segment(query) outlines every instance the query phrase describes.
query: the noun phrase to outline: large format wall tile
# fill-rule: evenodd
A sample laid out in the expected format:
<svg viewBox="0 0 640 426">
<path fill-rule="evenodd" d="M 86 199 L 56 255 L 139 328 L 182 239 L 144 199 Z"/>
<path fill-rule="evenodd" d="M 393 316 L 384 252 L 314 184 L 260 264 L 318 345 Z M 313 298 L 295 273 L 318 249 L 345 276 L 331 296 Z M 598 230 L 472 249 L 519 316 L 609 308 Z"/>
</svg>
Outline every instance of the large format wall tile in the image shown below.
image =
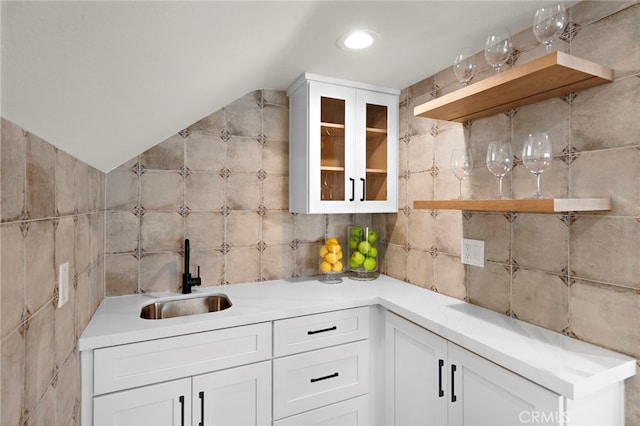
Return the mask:
<svg viewBox="0 0 640 426">
<path fill-rule="evenodd" d="M 640 295 L 637 291 L 612 286 L 577 280 L 572 286 L 570 292 L 570 325 L 572 332 L 581 339 L 608 347 L 640 359 L 640 328 L 636 325 L 640 323 Z"/>
</svg>

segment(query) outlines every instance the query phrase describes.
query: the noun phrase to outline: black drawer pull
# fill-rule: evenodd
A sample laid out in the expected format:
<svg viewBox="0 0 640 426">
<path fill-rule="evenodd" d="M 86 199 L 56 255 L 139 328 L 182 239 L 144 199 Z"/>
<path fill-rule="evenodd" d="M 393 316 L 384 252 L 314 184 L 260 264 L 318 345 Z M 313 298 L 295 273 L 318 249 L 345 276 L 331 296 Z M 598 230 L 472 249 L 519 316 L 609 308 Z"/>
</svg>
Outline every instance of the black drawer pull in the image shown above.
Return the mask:
<svg viewBox="0 0 640 426">
<path fill-rule="evenodd" d="M 309 331 L 307 331 L 307 334 L 310 335 L 326 332 L 331 331 L 337 330 L 337 326 L 335 326 L 328 328 L 324 329 Z"/>
<path fill-rule="evenodd" d="M 439 397 L 444 397 L 444 390 L 442 385 L 443 383 L 443 374 L 444 360 L 440 359 L 439 360 Z"/>
<path fill-rule="evenodd" d="M 451 402 L 455 402 L 457 401 L 457 397 L 455 394 L 455 379 L 456 365 L 451 365 Z"/>
<path fill-rule="evenodd" d="M 179 399 L 179 401 L 181 405 L 181 426 L 185 426 L 185 401 L 184 396 L 180 396 Z"/>
<path fill-rule="evenodd" d="M 340 376 L 339 375 L 338 371 L 334 373 L 323 377 L 315 378 L 311 378 L 310 381 L 312 383 L 336 377 Z"/>
<path fill-rule="evenodd" d="M 199 422 L 199 426 L 203 426 L 205 425 L 204 420 L 204 413 L 205 409 L 204 400 L 204 396 L 205 396 L 203 391 L 201 391 L 200 393 L 199 391 L 199 396 L 201 404 L 201 421 Z"/>
</svg>

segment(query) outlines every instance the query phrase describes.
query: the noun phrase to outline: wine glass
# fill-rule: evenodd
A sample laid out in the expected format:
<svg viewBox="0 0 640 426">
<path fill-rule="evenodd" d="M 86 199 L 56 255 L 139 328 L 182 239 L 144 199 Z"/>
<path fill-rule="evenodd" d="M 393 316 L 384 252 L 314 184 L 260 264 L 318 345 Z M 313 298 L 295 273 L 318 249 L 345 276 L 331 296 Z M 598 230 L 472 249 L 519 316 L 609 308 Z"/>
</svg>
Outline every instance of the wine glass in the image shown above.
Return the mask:
<svg viewBox="0 0 640 426">
<path fill-rule="evenodd" d="M 475 59 L 473 50 L 467 47 L 459 50 L 456 54 L 453 66 L 453 72 L 457 79 L 465 86 L 471 81 L 476 74 L 477 70 L 477 65 Z"/>
<path fill-rule="evenodd" d="M 497 198 L 500 199 L 504 198 L 503 193 L 503 184 L 502 186 L 503 177 L 512 169 L 513 163 L 513 157 L 510 142 L 491 142 L 488 147 L 486 159 L 486 163 L 488 170 L 498 178 L 499 186 L 499 190 Z"/>
<path fill-rule="evenodd" d="M 553 148 L 549 136 L 545 131 L 540 133 L 531 133 L 526 138 L 522 153 L 522 160 L 524 164 L 536 178 L 536 191 L 532 198 L 542 198 L 542 195 L 540 191 L 540 174 L 551 164 L 553 155 Z"/>
<path fill-rule="evenodd" d="M 501 66 L 508 60 L 512 50 L 512 45 L 510 33 L 507 29 L 498 29 L 487 37 L 484 54 L 487 61 L 494 69 L 498 74 L 501 70 Z"/>
<path fill-rule="evenodd" d="M 463 199 L 462 190 L 462 184 L 464 179 L 468 177 L 473 167 L 471 152 L 467 149 L 454 149 L 452 152 L 450 164 L 450 168 L 454 175 L 459 181 L 459 195 L 458 199 Z"/>
<path fill-rule="evenodd" d="M 551 7 L 544 7 L 539 9 L 535 12 L 533 24 L 533 32 L 537 40 L 545 45 L 546 53 L 551 51 L 551 46 L 555 39 L 561 35 L 567 22 L 567 15 L 563 4 L 559 4 Z"/>
</svg>

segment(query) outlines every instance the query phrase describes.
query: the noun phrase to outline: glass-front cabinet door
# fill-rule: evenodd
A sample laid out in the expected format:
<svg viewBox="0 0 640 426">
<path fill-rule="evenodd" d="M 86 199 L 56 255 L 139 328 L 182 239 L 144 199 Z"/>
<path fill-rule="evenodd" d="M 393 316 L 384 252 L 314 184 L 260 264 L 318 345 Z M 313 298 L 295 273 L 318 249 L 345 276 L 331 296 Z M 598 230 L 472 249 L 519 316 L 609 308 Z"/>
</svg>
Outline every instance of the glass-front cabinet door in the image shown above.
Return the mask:
<svg viewBox="0 0 640 426">
<path fill-rule="evenodd" d="M 379 92 L 342 84 L 334 84 L 340 80 L 322 78 L 322 82 L 306 78 L 304 84 L 293 85 L 288 92 L 290 99 L 290 211 L 300 213 L 397 212 L 397 204 L 398 94 Z"/>
<path fill-rule="evenodd" d="M 360 186 L 359 197 L 355 212 L 364 212 L 397 211 L 397 186 L 398 165 L 397 151 L 398 135 L 397 130 L 398 112 L 398 97 L 382 93 L 363 91 L 358 91 L 356 107 L 358 112 L 356 125 L 358 136 L 356 170 Z"/>
</svg>

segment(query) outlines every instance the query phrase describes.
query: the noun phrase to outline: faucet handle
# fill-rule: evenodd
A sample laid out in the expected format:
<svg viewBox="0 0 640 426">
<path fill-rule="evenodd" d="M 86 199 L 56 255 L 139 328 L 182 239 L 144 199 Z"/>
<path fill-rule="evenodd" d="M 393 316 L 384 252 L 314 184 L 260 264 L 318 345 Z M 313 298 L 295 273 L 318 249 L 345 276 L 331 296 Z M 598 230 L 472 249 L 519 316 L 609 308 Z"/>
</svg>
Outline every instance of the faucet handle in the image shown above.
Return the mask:
<svg viewBox="0 0 640 426">
<path fill-rule="evenodd" d="M 197 278 L 200 278 L 200 265 L 198 265 L 197 268 Z"/>
</svg>

